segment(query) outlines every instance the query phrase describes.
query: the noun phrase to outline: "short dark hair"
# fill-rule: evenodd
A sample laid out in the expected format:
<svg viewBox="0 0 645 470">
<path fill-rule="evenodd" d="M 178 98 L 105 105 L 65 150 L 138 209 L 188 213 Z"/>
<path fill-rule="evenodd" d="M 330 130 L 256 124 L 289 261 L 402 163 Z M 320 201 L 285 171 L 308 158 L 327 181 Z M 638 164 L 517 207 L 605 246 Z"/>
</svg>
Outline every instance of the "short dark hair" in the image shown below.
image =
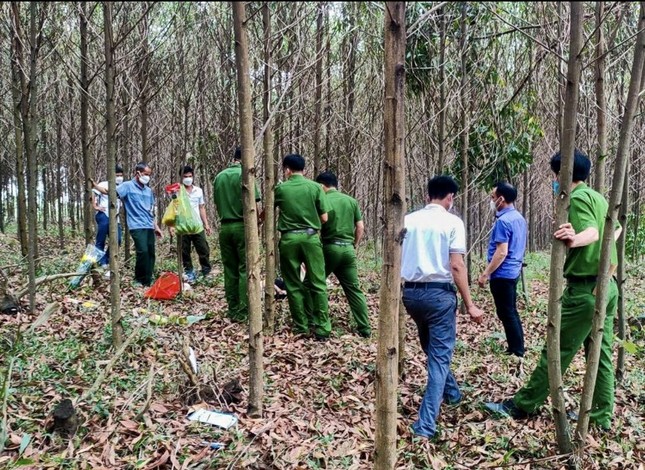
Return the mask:
<svg viewBox="0 0 645 470">
<path fill-rule="evenodd" d="M 331 187 L 336 188 L 338 187 L 338 181 L 336 175 L 330 171 L 326 171 L 321 173 L 317 176 L 315 181 L 327 187 Z"/>
<path fill-rule="evenodd" d="M 141 172 L 145 171 L 146 168 L 149 168 L 149 166 L 147 163 L 143 162 L 138 162 L 135 168 L 135 172 Z"/>
<path fill-rule="evenodd" d="M 184 174 L 190 173 L 194 174 L 193 168 L 189 165 L 187 165 L 183 167 L 181 172 L 180 175 L 181 176 L 186 175 Z"/>
<path fill-rule="evenodd" d="M 517 198 L 517 190 L 514 186 L 507 182 L 498 182 L 493 186 L 497 195 L 503 197 L 507 203 L 513 203 Z"/>
<path fill-rule="evenodd" d="M 448 194 L 456 194 L 459 190 L 459 186 L 455 180 L 451 177 L 446 175 L 439 175 L 441 176 L 436 176 L 430 179 L 428 183 L 428 195 L 430 199 L 436 199 L 440 200 L 445 198 Z"/>
<path fill-rule="evenodd" d="M 283 168 L 287 168 L 295 172 L 299 172 L 304 170 L 305 166 L 305 158 L 298 154 L 289 154 L 284 157 L 282 164 Z"/>
<path fill-rule="evenodd" d="M 241 160 L 242 156 L 242 152 L 241 147 L 237 146 L 234 152 L 234 157 L 233 155 L 234 160 Z"/>
<path fill-rule="evenodd" d="M 591 162 L 588 156 L 584 153 L 576 148 L 574 151 L 574 159 L 572 181 L 586 181 L 589 176 L 591 167 Z M 561 152 L 559 151 L 550 159 L 550 166 L 553 172 L 558 176 L 561 168 Z"/>
<path fill-rule="evenodd" d="M 115 167 L 115 173 L 119 173 L 123 174 L 124 172 L 123 168 L 119 165 L 117 164 Z"/>
</svg>

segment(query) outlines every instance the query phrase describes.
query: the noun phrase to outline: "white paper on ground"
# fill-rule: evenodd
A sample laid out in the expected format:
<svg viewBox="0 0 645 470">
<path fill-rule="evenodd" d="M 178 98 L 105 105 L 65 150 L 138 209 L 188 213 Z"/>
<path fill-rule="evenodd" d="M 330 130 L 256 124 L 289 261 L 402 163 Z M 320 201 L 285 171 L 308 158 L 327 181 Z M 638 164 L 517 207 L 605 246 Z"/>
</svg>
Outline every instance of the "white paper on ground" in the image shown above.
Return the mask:
<svg viewBox="0 0 645 470">
<path fill-rule="evenodd" d="M 238 423 L 238 418 L 232 414 L 224 413 L 202 409 L 200 409 L 188 415 L 188 419 L 192 421 L 197 421 L 217 426 L 226 429 Z"/>
</svg>

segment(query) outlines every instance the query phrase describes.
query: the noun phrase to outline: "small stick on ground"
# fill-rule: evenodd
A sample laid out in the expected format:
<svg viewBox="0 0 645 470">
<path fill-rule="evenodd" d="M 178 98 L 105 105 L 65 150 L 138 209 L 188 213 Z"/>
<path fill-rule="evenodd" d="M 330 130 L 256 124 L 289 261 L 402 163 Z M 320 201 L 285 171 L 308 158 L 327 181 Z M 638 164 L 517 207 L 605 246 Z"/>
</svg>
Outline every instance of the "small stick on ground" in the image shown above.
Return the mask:
<svg viewBox="0 0 645 470">
<path fill-rule="evenodd" d="M 153 361 L 151 364 L 149 373 L 147 381 L 147 389 L 146 400 L 143 407 L 135 417 L 135 421 L 139 421 L 148 410 L 151 404 L 153 388 L 155 372 L 155 366 Z"/>
</svg>

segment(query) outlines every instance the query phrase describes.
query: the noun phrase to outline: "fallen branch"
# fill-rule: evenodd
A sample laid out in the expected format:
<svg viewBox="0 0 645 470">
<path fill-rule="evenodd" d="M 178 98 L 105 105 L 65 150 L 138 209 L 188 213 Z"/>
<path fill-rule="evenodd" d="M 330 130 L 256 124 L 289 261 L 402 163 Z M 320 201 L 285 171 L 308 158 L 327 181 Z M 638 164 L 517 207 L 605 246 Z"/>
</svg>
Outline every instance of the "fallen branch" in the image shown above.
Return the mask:
<svg viewBox="0 0 645 470">
<path fill-rule="evenodd" d="M 30 326 L 26 332 L 31 335 L 37 327 L 41 326 L 48 321 L 52 314 L 58 310 L 59 306 L 58 302 L 54 302 L 47 305 L 43 312 Z"/>
<path fill-rule="evenodd" d="M 142 326 L 138 326 L 115 353 L 111 360 L 99 374 L 96 379 L 93 385 L 88 389 L 78 398 L 74 404 L 76 407 L 80 401 L 81 402 L 85 400 L 100 387 L 106 377 L 120 357 L 121 357 L 127 348 L 138 335 Z"/>
<path fill-rule="evenodd" d="M 148 410 L 151 404 L 153 388 L 155 372 L 154 361 L 151 365 L 147 381 L 147 389 L 146 400 L 143 407 L 136 416 L 134 420 L 137 421 L 143 417 L 143 416 Z"/>
<path fill-rule="evenodd" d="M 60 273 L 62 274 L 57 274 L 38 277 L 35 281 L 35 285 L 36 287 L 43 283 L 48 282 L 59 279 L 73 277 L 80 275 L 77 273 Z M 16 293 L 16 297 L 18 300 L 24 296 L 29 293 L 29 286 L 28 284 Z"/>
<path fill-rule="evenodd" d="M 15 359 L 15 355 L 12 354 L 9 364 L 6 376 L 4 381 L 2 393 L 3 402 L 2 403 L 2 421 L 0 425 L 0 455 L 4 450 L 5 444 L 8 433 L 6 428 L 7 426 L 7 405 L 8 391 L 13 368 L 14 363 Z"/>
</svg>

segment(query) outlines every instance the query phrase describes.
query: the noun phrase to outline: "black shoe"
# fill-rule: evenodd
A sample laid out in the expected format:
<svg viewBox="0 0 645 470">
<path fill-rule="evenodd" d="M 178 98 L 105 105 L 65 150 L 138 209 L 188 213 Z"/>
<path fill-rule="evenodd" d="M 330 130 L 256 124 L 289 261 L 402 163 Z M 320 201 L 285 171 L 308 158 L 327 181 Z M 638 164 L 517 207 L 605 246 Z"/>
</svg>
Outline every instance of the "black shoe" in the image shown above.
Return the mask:
<svg viewBox="0 0 645 470">
<path fill-rule="evenodd" d="M 508 417 L 515 419 L 523 419 L 528 418 L 530 414 L 521 409 L 516 406 L 513 400 L 505 400 L 500 403 L 490 402 L 484 404 L 485 409 L 499 416 Z"/>
<path fill-rule="evenodd" d="M 314 340 L 317 342 L 326 342 L 329 340 L 329 336 L 325 336 L 317 334 L 314 334 Z"/>
<path fill-rule="evenodd" d="M 363 331 L 359 331 L 358 334 L 360 337 L 365 338 L 370 338 L 371 336 L 371 331 L 366 331 L 368 332 Z"/>
</svg>

